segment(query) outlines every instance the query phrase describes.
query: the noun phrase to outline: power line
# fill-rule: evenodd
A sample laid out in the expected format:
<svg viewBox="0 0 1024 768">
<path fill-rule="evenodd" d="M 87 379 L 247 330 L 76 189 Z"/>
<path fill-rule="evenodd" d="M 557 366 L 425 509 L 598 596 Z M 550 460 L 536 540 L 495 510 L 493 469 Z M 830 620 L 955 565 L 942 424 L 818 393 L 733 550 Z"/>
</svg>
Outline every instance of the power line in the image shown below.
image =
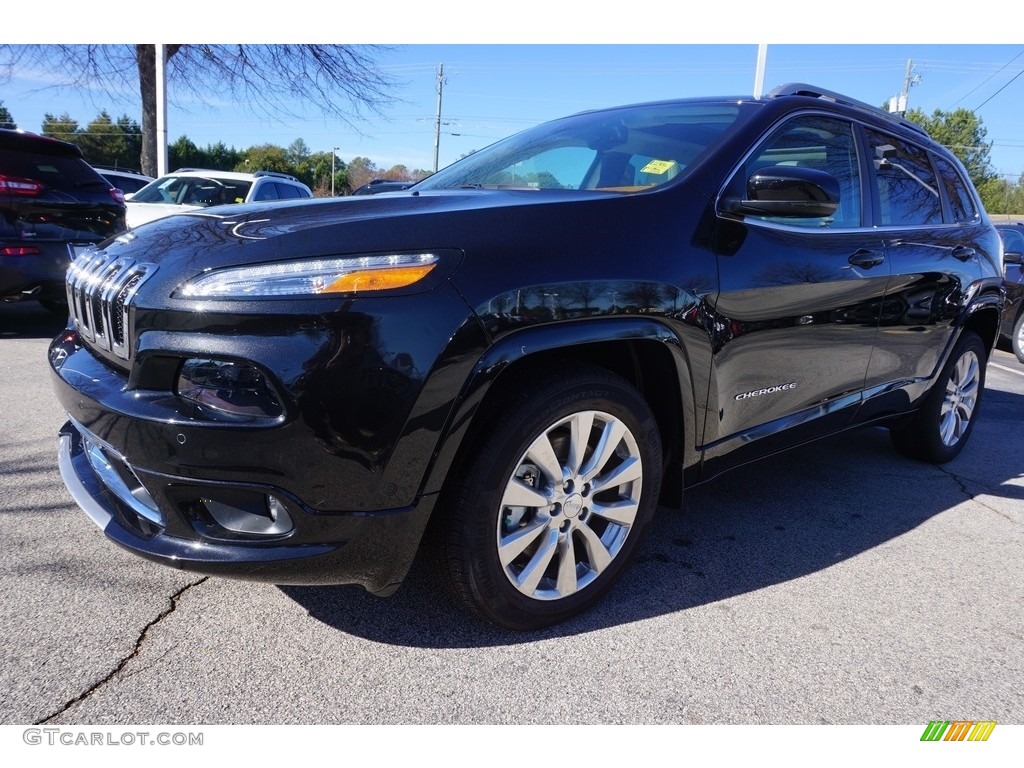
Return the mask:
<svg viewBox="0 0 1024 768">
<path fill-rule="evenodd" d="M 951 105 L 954 107 L 983 86 L 1005 69 L 1017 59 L 1024 55 L 1024 51 L 1021 51 L 1014 57 L 981 83 Z"/>
<path fill-rule="evenodd" d="M 973 111 L 975 113 L 991 100 L 1014 81 L 1024 73 L 1024 68 L 994 93 L 977 107 Z"/>
</svg>

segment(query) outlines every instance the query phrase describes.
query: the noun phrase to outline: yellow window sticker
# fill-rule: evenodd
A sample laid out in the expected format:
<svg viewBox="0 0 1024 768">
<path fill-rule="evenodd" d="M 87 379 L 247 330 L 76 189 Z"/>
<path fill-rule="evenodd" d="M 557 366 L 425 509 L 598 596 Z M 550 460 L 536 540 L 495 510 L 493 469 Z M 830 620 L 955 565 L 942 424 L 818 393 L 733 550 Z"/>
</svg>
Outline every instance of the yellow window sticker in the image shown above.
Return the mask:
<svg viewBox="0 0 1024 768">
<path fill-rule="evenodd" d="M 656 175 L 666 174 L 670 169 L 677 165 L 676 161 L 651 160 L 648 164 L 641 169 L 641 173 Z"/>
</svg>

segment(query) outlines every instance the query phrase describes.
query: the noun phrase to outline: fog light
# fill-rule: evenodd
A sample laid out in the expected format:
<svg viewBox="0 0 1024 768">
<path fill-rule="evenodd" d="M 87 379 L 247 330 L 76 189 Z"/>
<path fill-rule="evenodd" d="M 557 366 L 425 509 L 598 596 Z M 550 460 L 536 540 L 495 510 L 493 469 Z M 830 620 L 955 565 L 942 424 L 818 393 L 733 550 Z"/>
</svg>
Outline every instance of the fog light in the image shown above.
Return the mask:
<svg viewBox="0 0 1024 768">
<path fill-rule="evenodd" d="M 271 384 L 260 370 L 249 364 L 210 359 L 190 358 L 183 363 L 174 389 L 178 395 L 207 409 L 237 417 L 276 419 L 283 415 L 283 406 Z"/>
<path fill-rule="evenodd" d="M 202 505 L 219 526 L 236 533 L 272 536 L 285 534 L 292 530 L 293 523 L 283 503 L 274 496 L 266 496 L 262 507 L 243 508 L 211 499 L 202 499 Z"/>
</svg>

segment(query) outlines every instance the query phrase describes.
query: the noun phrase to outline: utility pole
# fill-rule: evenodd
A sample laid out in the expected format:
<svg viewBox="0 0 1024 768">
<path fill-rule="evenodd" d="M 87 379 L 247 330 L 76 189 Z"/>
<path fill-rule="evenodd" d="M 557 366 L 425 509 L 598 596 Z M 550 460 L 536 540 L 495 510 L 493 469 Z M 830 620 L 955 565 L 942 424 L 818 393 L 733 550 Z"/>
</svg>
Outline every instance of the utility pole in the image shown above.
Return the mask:
<svg viewBox="0 0 1024 768">
<path fill-rule="evenodd" d="M 444 63 L 438 64 L 436 89 L 437 91 L 437 111 L 435 123 L 434 158 L 434 173 L 438 172 L 439 156 L 439 147 L 441 127 L 442 103 L 443 86 L 445 81 L 443 71 Z"/>
<path fill-rule="evenodd" d="M 913 63 L 911 59 L 908 59 L 902 90 L 900 95 L 890 100 L 889 112 L 898 113 L 901 117 L 905 117 L 908 110 L 909 98 L 909 92 L 912 87 L 920 82 L 920 77 L 913 74 Z"/>
</svg>

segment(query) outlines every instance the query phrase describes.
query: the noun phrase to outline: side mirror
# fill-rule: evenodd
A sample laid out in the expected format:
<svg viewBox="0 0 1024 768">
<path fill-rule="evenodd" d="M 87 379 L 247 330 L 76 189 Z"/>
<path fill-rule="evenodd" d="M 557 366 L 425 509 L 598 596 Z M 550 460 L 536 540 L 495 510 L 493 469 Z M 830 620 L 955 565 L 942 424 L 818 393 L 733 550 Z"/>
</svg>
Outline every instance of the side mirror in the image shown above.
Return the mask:
<svg viewBox="0 0 1024 768">
<path fill-rule="evenodd" d="M 815 169 L 795 166 L 772 166 L 756 170 L 749 178 L 746 187 L 746 199 L 727 198 L 722 201 L 722 211 L 733 213 L 798 218 L 828 217 L 834 214 L 838 207 L 840 196 L 839 181 L 829 173 Z"/>
</svg>

